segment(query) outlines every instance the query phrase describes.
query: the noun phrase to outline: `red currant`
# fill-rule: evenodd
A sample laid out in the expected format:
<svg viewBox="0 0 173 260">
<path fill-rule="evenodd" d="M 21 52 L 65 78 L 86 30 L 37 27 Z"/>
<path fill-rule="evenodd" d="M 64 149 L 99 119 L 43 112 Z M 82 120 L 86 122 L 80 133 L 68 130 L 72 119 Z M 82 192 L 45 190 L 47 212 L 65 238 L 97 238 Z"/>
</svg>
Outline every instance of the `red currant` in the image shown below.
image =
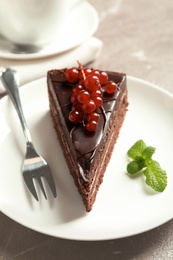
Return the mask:
<svg viewBox="0 0 173 260">
<path fill-rule="evenodd" d="M 97 70 L 93 70 L 91 73 L 91 75 L 96 76 L 99 78 L 100 78 L 100 72 Z"/>
<path fill-rule="evenodd" d="M 77 82 L 77 81 L 79 78 L 79 73 L 78 69 L 74 68 L 70 68 L 66 70 L 65 73 L 66 80 L 71 83 L 73 83 Z"/>
<path fill-rule="evenodd" d="M 100 115 L 98 113 L 95 112 L 91 113 L 90 113 L 87 118 L 88 123 L 90 121 L 94 121 L 98 122 L 100 117 Z"/>
<path fill-rule="evenodd" d="M 102 95 L 101 91 L 99 90 L 94 90 L 90 92 L 91 99 L 93 97 L 101 97 Z"/>
<path fill-rule="evenodd" d="M 82 90 L 77 94 L 77 98 L 79 102 L 83 104 L 87 102 L 88 100 L 89 102 L 90 96 L 90 95 L 88 91 Z"/>
<path fill-rule="evenodd" d="M 78 93 L 79 93 L 79 91 L 83 90 L 83 86 L 80 84 L 75 85 L 72 89 L 72 96 L 74 93 L 74 95 Z"/>
<path fill-rule="evenodd" d="M 94 112 L 94 111 L 96 108 L 96 106 L 93 100 L 90 100 L 86 103 L 84 103 L 82 108 L 84 113 L 86 114 L 90 114 L 90 113 Z"/>
<path fill-rule="evenodd" d="M 72 94 L 70 98 L 71 103 L 74 104 L 77 102 L 77 95 L 76 94 Z"/>
<path fill-rule="evenodd" d="M 83 113 L 82 104 L 78 102 L 76 103 L 72 106 L 72 110 L 78 111 Z"/>
<path fill-rule="evenodd" d="M 97 89 L 97 87 L 99 84 L 99 78 L 98 77 L 93 75 L 89 75 L 89 77 L 88 75 L 84 81 L 84 86 L 87 87 L 85 88 L 89 90 L 93 90 Z"/>
<path fill-rule="evenodd" d="M 100 71 L 100 79 L 99 77 L 100 81 L 101 86 L 102 85 L 106 84 L 106 83 L 108 80 L 108 76 L 106 72 L 102 71 Z"/>
<path fill-rule="evenodd" d="M 101 107 L 102 103 L 102 98 L 100 97 L 93 97 L 92 99 L 94 102 L 96 106 L 96 108 L 97 108 Z"/>
<path fill-rule="evenodd" d="M 116 83 L 112 81 L 110 81 L 106 83 L 105 88 L 105 89 L 108 94 L 112 94 L 116 91 L 117 87 Z"/>
<path fill-rule="evenodd" d="M 100 82 L 99 84 L 95 86 L 95 90 L 100 90 L 101 92 L 101 87 Z"/>
<path fill-rule="evenodd" d="M 81 112 L 76 110 L 72 110 L 69 115 L 69 120 L 73 123 L 79 123 L 82 119 L 83 117 Z"/>
<path fill-rule="evenodd" d="M 84 69 L 80 70 L 79 75 L 79 79 L 84 79 L 84 74 L 86 78 L 92 71 L 90 68 L 82 68 Z"/>
<path fill-rule="evenodd" d="M 92 120 L 90 121 L 86 124 L 86 129 L 91 132 L 95 131 L 97 127 L 97 122 Z"/>
</svg>

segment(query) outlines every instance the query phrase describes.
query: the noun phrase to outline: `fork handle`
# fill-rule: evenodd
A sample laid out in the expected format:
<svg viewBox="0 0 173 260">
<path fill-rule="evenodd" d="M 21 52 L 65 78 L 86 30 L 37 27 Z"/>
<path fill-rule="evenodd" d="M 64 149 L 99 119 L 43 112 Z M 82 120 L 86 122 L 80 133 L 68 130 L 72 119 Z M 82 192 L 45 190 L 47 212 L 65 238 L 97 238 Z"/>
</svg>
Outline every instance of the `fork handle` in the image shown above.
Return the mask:
<svg viewBox="0 0 173 260">
<path fill-rule="evenodd" d="M 19 83 L 19 73 L 16 71 L 12 69 L 7 68 L 2 70 L 1 79 L 4 86 L 8 94 L 11 99 L 19 117 L 21 125 L 23 130 L 27 145 L 32 146 L 32 141 L 30 133 L 28 128 L 26 122 L 23 111 L 20 99 L 19 90 L 18 91 Z"/>
</svg>

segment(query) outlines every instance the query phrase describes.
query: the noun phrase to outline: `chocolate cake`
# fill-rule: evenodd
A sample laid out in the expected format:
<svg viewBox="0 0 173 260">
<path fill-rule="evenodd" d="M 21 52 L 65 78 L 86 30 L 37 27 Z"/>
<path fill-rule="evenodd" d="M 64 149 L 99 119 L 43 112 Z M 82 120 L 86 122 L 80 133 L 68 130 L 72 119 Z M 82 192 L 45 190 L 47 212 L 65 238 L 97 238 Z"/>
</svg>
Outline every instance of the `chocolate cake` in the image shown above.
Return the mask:
<svg viewBox="0 0 173 260">
<path fill-rule="evenodd" d="M 83 69 L 79 66 L 79 68 L 73 68 L 78 71 L 77 77 L 72 80 L 68 79 L 69 69 L 53 70 L 47 72 L 47 80 L 49 100 L 51 117 L 60 143 L 69 168 L 69 170 L 74 179 L 76 185 L 85 205 L 87 213 L 91 210 L 97 194 L 99 187 L 102 182 L 105 171 L 109 161 L 121 127 L 125 116 L 128 104 L 127 99 L 126 74 L 108 71 L 106 73 L 108 77 L 105 82 L 99 82 L 97 75 L 98 71 Z M 92 122 L 98 121 L 92 124 L 87 128 L 87 119 L 90 113 L 84 110 L 82 117 L 76 121 L 74 120 L 70 120 L 70 115 L 76 105 L 74 98 L 73 90 L 76 86 L 81 85 L 83 86 L 83 91 L 88 91 L 87 86 L 85 83 L 89 73 L 95 75 L 97 90 L 99 90 L 99 97 L 101 97 L 101 103 L 95 107 L 94 113 L 99 115 L 97 120 L 93 118 Z M 114 92 L 109 91 L 105 91 L 107 82 L 114 83 L 115 87 Z M 90 92 L 90 97 L 93 92 L 93 88 Z M 98 126 L 93 127 L 94 124 Z"/>
</svg>

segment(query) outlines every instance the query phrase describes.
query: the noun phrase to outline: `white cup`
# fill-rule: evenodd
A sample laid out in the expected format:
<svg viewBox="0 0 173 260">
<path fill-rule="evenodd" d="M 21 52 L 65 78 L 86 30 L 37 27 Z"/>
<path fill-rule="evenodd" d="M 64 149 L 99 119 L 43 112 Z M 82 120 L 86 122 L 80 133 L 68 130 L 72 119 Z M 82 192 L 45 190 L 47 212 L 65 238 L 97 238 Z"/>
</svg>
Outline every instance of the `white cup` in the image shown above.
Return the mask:
<svg viewBox="0 0 173 260">
<path fill-rule="evenodd" d="M 58 38 L 58 33 L 63 30 L 63 25 L 65 22 L 65 20 L 72 10 L 74 8 L 84 2 L 84 0 L 0 0 L 0 33 L 2 36 L 15 43 L 22 44 L 29 44 L 44 45 Z"/>
</svg>

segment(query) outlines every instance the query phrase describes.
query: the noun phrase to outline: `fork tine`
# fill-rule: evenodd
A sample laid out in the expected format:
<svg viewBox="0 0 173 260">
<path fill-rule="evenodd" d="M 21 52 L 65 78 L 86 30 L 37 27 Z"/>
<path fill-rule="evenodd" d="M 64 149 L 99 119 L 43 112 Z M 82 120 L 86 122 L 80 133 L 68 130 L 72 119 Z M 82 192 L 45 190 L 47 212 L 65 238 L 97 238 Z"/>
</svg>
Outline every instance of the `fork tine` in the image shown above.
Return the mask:
<svg viewBox="0 0 173 260">
<path fill-rule="evenodd" d="M 38 197 L 36 192 L 32 178 L 29 178 L 31 177 L 27 174 L 24 174 L 23 177 L 25 181 L 25 183 L 30 191 L 33 195 L 38 202 Z"/>
<path fill-rule="evenodd" d="M 37 176 L 34 177 L 37 179 L 37 180 L 39 184 L 44 195 L 45 199 L 47 199 L 47 197 L 42 183 L 41 177 L 37 175 Z"/>
<path fill-rule="evenodd" d="M 50 168 L 48 166 L 47 164 L 47 166 L 49 170 L 49 172 L 47 171 L 44 172 L 44 176 L 47 181 L 47 183 L 48 183 L 51 190 L 55 199 L 57 196 L 57 194 L 54 180 L 51 173 Z"/>
</svg>

